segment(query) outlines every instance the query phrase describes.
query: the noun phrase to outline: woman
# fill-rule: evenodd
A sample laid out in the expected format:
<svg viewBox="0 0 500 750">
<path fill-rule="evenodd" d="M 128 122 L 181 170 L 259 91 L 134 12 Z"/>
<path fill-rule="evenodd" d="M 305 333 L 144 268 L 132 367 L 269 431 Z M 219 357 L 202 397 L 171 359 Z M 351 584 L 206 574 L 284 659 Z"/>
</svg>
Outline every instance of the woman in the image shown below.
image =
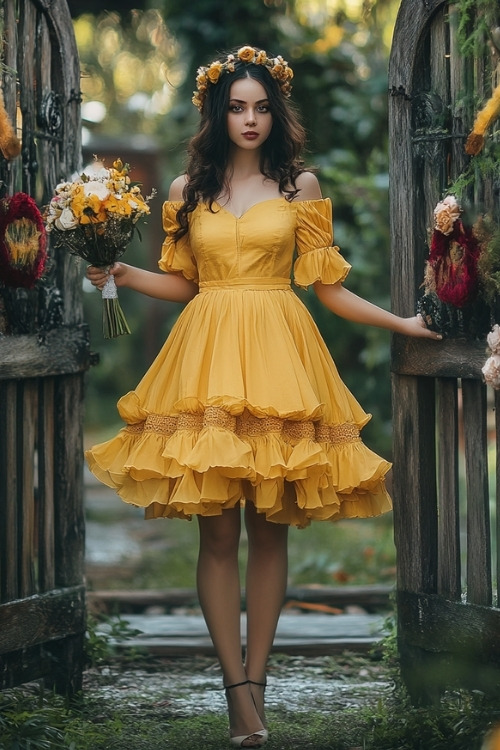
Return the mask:
<svg viewBox="0 0 500 750">
<path fill-rule="evenodd" d="M 201 111 L 200 129 L 190 142 L 187 172 L 173 181 L 162 215 L 166 235 L 158 275 L 117 262 L 110 271 L 118 284 L 161 299 L 188 302 L 159 355 L 135 391 L 121 398 L 118 409 L 127 426 L 113 439 L 88 451 L 89 468 L 127 502 L 146 507 L 146 517 L 198 517 L 200 542 L 197 582 L 200 603 L 221 665 L 228 703 L 231 744 L 240 747 L 260 747 L 267 741 L 264 707 L 265 672 L 287 583 L 287 532 L 289 525 L 306 526 L 310 521 L 372 516 L 391 509 L 383 478 L 391 466 L 363 445 L 358 433 L 369 418 L 345 387 L 309 313 L 290 287 L 294 248 L 299 253 L 293 269 L 295 284 L 306 287 L 312 283 L 321 301 L 335 313 L 361 324 L 378 326 L 411 336 L 438 338 L 418 317 L 402 319 L 352 294 L 341 285 L 351 267 L 332 244 L 330 200 L 322 198 L 317 178 L 303 167 L 300 157 L 306 136 L 288 100 L 292 71 L 284 60 L 246 46 L 199 70 L 194 102 Z M 246 575 L 247 642 L 244 663 L 241 650 L 238 554 L 242 506 L 248 538 L 248 561 Z M 100 288 L 108 278 L 100 269 L 90 268 L 87 277 Z"/>
</svg>

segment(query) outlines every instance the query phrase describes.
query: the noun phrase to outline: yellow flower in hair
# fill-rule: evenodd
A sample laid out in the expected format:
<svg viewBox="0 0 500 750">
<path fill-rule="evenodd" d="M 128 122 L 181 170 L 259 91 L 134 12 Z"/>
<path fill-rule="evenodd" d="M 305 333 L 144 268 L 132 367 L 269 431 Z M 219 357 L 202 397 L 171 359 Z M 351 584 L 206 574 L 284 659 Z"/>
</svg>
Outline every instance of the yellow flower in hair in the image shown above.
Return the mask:
<svg viewBox="0 0 500 750">
<path fill-rule="evenodd" d="M 198 68 L 196 80 L 196 89 L 193 93 L 192 102 L 198 109 L 202 110 L 209 86 L 217 84 L 223 74 L 227 72 L 232 74 L 236 69 L 236 64 L 252 64 L 265 66 L 270 74 L 278 83 L 284 97 L 289 97 L 291 90 L 290 81 L 293 77 L 293 72 L 281 55 L 275 58 L 270 58 L 264 50 L 257 50 L 247 45 L 240 48 L 236 54 L 230 53 L 225 60 L 214 61 L 207 67 Z"/>
<path fill-rule="evenodd" d="M 255 58 L 255 51 L 252 47 L 248 46 L 244 46 L 238 50 L 237 54 L 238 58 L 244 62 L 253 62 Z"/>
<path fill-rule="evenodd" d="M 222 70 L 222 63 L 216 61 L 211 64 L 207 70 L 206 74 L 208 79 L 212 83 L 217 83 L 221 74 Z"/>
<path fill-rule="evenodd" d="M 198 91 L 206 91 L 208 83 L 207 75 L 206 74 L 205 69 L 199 69 L 196 79 L 196 83 Z"/>
</svg>

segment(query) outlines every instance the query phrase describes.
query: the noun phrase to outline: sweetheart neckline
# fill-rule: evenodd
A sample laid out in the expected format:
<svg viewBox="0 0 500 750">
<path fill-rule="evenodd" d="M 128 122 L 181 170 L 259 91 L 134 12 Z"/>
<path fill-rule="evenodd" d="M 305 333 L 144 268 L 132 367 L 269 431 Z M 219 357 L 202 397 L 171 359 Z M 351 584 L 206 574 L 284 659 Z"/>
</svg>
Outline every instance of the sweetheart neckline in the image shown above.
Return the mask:
<svg viewBox="0 0 500 750">
<path fill-rule="evenodd" d="M 277 197 L 263 200 L 255 203 L 244 211 L 239 215 L 237 215 L 228 209 L 217 201 L 214 201 L 214 204 L 218 206 L 222 210 L 226 213 L 230 214 L 235 220 L 239 220 L 245 217 L 251 210 L 257 206 L 267 203 L 278 201 L 286 201 L 286 203 L 291 203 L 283 196 L 279 196 Z"/>
</svg>

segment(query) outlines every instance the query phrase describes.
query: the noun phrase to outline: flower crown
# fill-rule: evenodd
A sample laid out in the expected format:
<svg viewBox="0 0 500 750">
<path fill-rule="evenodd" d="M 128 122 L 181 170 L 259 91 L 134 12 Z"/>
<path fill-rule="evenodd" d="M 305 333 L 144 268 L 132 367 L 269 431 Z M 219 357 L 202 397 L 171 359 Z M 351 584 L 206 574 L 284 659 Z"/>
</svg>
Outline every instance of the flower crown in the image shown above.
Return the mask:
<svg viewBox="0 0 500 750">
<path fill-rule="evenodd" d="M 216 85 L 223 73 L 235 71 L 235 65 L 239 62 L 250 64 L 263 65 L 268 69 L 272 77 L 277 80 L 284 97 L 289 98 L 291 91 L 290 81 L 293 77 L 293 71 L 282 56 L 268 57 L 264 50 L 258 51 L 250 46 L 243 46 L 234 54 L 230 53 L 224 61 L 214 61 L 207 67 L 200 67 L 197 72 L 196 83 L 197 91 L 193 92 L 192 102 L 198 109 L 202 110 L 209 84 Z"/>
</svg>

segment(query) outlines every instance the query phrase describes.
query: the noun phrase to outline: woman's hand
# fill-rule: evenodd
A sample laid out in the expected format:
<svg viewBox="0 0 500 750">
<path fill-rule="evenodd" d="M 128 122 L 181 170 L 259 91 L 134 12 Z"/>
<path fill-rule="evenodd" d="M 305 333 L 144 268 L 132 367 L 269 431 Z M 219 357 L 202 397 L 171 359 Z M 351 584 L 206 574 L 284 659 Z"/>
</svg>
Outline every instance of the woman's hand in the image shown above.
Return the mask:
<svg viewBox="0 0 500 750">
<path fill-rule="evenodd" d="M 126 266 L 122 263 L 116 263 L 107 270 L 100 268 L 91 265 L 87 267 L 86 274 L 87 277 L 92 284 L 100 290 L 102 290 L 110 275 L 114 276 L 116 285 L 120 287 L 122 278 L 126 272 Z"/>
<path fill-rule="evenodd" d="M 442 340 L 443 335 L 427 328 L 421 314 L 419 314 L 414 317 L 403 319 L 403 324 L 401 332 L 405 335 L 416 337 L 427 338 L 435 340 Z"/>
</svg>

